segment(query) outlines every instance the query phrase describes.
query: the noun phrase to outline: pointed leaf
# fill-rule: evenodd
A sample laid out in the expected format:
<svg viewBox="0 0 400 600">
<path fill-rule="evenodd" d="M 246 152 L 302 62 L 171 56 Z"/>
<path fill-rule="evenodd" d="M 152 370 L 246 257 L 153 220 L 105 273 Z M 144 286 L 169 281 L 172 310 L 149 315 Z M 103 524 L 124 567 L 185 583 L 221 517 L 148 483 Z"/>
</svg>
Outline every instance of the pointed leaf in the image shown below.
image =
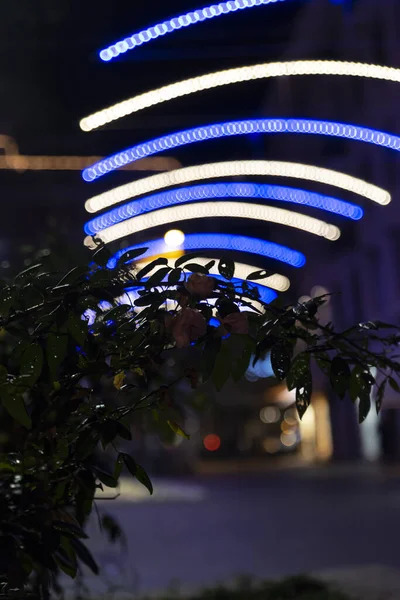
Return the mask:
<svg viewBox="0 0 400 600">
<path fill-rule="evenodd" d="M 36 343 L 29 345 L 23 353 L 21 358 L 20 373 L 23 376 L 27 378 L 27 382 L 31 385 L 35 383 L 40 376 L 43 366 L 43 353 L 42 349 L 40 345 Z"/>
<path fill-rule="evenodd" d="M 190 253 L 192 254 L 186 254 L 175 261 L 175 268 L 177 268 L 183 265 L 184 263 L 194 259 L 198 258 L 198 254 L 194 253 Z"/>
<path fill-rule="evenodd" d="M 182 269 L 178 268 L 174 268 L 169 274 L 168 279 L 168 284 L 171 285 L 175 285 L 178 283 L 179 283 L 182 273 Z"/>
<path fill-rule="evenodd" d="M 271 362 L 272 368 L 276 377 L 280 380 L 284 380 L 290 368 L 293 354 L 293 348 L 292 344 L 283 341 L 279 341 L 271 348 Z"/>
<path fill-rule="evenodd" d="M 252 273 L 247 276 L 246 279 L 252 281 L 266 278 L 270 276 L 271 274 L 272 273 L 264 269 L 263 270 L 259 270 Z"/>
<path fill-rule="evenodd" d="M 291 366 L 286 378 L 286 384 L 289 391 L 302 386 L 310 379 L 310 355 L 304 352 L 297 355 L 294 359 Z"/>
<path fill-rule="evenodd" d="M 123 384 L 125 377 L 125 373 L 126 372 L 122 371 L 121 372 L 115 375 L 113 381 L 114 387 L 118 390 L 120 390 Z"/>
<path fill-rule="evenodd" d="M 309 370 L 309 376 L 303 383 L 300 387 L 296 388 L 296 407 L 301 420 L 308 407 L 311 401 L 312 389 L 312 382 L 311 373 Z"/>
<path fill-rule="evenodd" d="M 390 376 L 389 379 L 388 377 L 390 387 L 395 391 L 395 392 L 400 393 L 400 387 L 398 383 L 394 378 Z"/>
<path fill-rule="evenodd" d="M 162 265 L 168 265 L 168 260 L 165 258 L 161 257 L 151 262 L 142 269 L 137 273 L 136 278 L 138 280 L 140 280 L 153 270 L 156 267 Z"/>
<path fill-rule="evenodd" d="M 123 265 L 125 265 L 131 262 L 136 258 L 147 252 L 148 248 L 142 248 L 138 249 L 133 249 L 129 250 L 120 256 L 120 257 L 117 262 L 117 267 L 119 267 Z"/>
<path fill-rule="evenodd" d="M 94 262 L 101 267 L 105 267 L 110 259 L 111 255 L 110 251 L 107 246 L 103 245 L 97 250 L 93 253 L 92 257 Z"/>
<path fill-rule="evenodd" d="M 48 336 L 46 348 L 47 360 L 52 380 L 54 381 L 57 380 L 57 371 L 59 367 L 64 360 L 66 356 L 68 348 L 68 336 L 64 333 L 50 333 Z"/>
<path fill-rule="evenodd" d="M 333 389 L 339 396 L 339 397 L 343 398 L 350 385 L 351 373 L 349 366 L 343 358 L 337 356 L 333 358 L 331 363 L 330 374 L 330 382 Z"/>
<path fill-rule="evenodd" d="M 116 488 L 118 484 L 118 480 L 117 482 L 114 477 L 107 473 L 106 473 L 97 467 L 92 469 L 95 473 L 98 479 L 106 486 L 112 488 Z"/>
<path fill-rule="evenodd" d="M 12 307 L 15 298 L 14 291 L 7 287 L 0 289 L 0 317 L 7 318 Z"/>
<path fill-rule="evenodd" d="M 153 487 L 149 477 L 146 472 L 141 466 L 136 463 L 132 457 L 127 454 L 123 454 L 124 461 L 127 468 L 133 477 L 134 477 L 147 488 L 150 494 L 153 494 Z"/>
<path fill-rule="evenodd" d="M 98 575 L 99 571 L 98 565 L 96 563 L 92 555 L 84 544 L 80 540 L 76 539 L 71 539 L 71 545 L 75 551 L 79 559 L 91 569 L 94 574 Z"/>
<path fill-rule="evenodd" d="M 77 342 L 81 346 L 83 346 L 87 337 L 88 329 L 87 325 L 87 321 L 82 319 L 81 316 L 71 311 L 68 316 L 68 320 L 67 324 L 69 333 Z"/>
<path fill-rule="evenodd" d="M 176 423 L 172 421 L 168 420 L 167 422 L 172 431 L 176 434 L 187 439 L 188 440 L 190 439 L 190 435 L 189 435 Z"/>
<path fill-rule="evenodd" d="M 233 278 L 235 271 L 235 265 L 233 261 L 225 258 L 223 258 L 219 261 L 218 268 L 219 272 L 225 279 L 230 280 Z"/>
<path fill-rule="evenodd" d="M 162 283 L 166 276 L 170 273 L 171 269 L 168 265 L 159 269 L 151 276 L 149 278 L 146 282 L 145 284 L 146 288 L 150 289 L 150 288 L 158 286 Z"/>
<path fill-rule="evenodd" d="M 195 273 L 208 274 L 208 270 L 203 266 L 197 263 L 189 263 L 184 265 L 184 269 L 193 273 Z"/>
<path fill-rule="evenodd" d="M 379 386 L 377 391 L 376 398 L 376 411 L 378 415 L 379 413 L 381 408 L 385 393 L 386 383 L 387 385 L 387 380 L 385 379 Z"/>
<path fill-rule="evenodd" d="M 25 428 L 30 429 L 32 425 L 31 419 L 27 412 L 25 404 L 23 398 L 19 395 L 15 395 L 12 387 L 4 384 L 0 386 L 0 398 L 3 406 L 7 411 L 11 417 Z"/>
</svg>

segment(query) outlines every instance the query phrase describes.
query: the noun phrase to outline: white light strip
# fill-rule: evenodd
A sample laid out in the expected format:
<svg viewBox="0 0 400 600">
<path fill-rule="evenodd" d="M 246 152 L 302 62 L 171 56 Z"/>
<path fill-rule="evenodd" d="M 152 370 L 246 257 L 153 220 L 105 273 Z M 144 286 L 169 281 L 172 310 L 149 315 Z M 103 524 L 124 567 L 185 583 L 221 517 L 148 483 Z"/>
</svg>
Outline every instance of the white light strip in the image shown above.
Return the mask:
<svg viewBox="0 0 400 600">
<path fill-rule="evenodd" d="M 134 233 L 141 232 L 150 228 L 162 225 L 167 225 L 179 221 L 215 217 L 225 217 L 258 220 L 280 224 L 299 229 L 323 237 L 332 241 L 337 240 L 340 236 L 340 229 L 321 220 L 284 209 L 250 203 L 223 201 L 225 202 L 205 202 L 169 207 L 134 217 L 112 226 L 102 231 L 97 237 L 106 244 Z M 86 236 L 84 244 L 91 248 L 96 248 L 91 236 Z"/>
<path fill-rule="evenodd" d="M 390 67 L 352 62 L 309 60 L 267 63 L 219 71 L 177 82 L 133 97 L 92 114 L 80 120 L 80 126 L 83 131 L 90 131 L 116 120 L 149 107 L 187 95 L 222 86 L 246 81 L 285 76 L 306 75 L 319 75 L 352 76 L 400 82 L 400 69 Z"/>
<path fill-rule="evenodd" d="M 176 170 L 147 177 L 115 188 L 90 198 L 85 202 L 85 207 L 88 212 L 94 213 L 105 208 L 135 197 L 168 187 L 190 182 L 220 177 L 239 176 L 267 176 L 293 178 L 317 182 L 337 187 L 360 195 L 382 205 L 388 204 L 391 200 L 391 195 L 385 190 L 360 179 L 332 170 L 304 164 L 276 161 L 265 161 L 261 160 L 243 161 L 230 161 L 206 164 L 182 168 Z"/>
<path fill-rule="evenodd" d="M 275 274 L 256 280 L 263 285 L 280 292 L 283 292 L 288 290 L 290 286 L 290 282 L 288 278 L 280 274 Z M 246 280 L 247 276 L 256 271 L 261 271 L 260 267 L 257 267 L 242 263 L 235 262 L 235 278 Z M 194 262 L 202 266 L 204 266 L 216 257 L 207 258 L 205 257 L 196 257 Z M 152 262 L 157 257 L 150 257 L 142 261 L 136 263 L 135 267 L 143 268 Z M 214 275 L 218 275 L 219 273 L 217 263 L 209 272 Z M 168 261 L 168 265 L 173 268 L 176 259 L 172 259 Z M 185 268 L 184 264 L 181 268 Z"/>
</svg>

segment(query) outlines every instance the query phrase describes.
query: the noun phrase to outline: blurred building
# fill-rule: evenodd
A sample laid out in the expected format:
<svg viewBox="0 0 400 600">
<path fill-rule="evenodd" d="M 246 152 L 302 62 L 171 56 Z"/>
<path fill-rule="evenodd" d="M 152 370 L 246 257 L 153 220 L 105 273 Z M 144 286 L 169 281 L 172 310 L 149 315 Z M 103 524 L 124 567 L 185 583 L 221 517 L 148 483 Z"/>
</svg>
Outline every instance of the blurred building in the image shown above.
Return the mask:
<svg viewBox="0 0 400 600">
<path fill-rule="evenodd" d="M 396 152 L 350 140 L 313 136 L 277 136 L 273 140 L 269 139 L 264 150 L 269 158 L 284 156 L 288 159 L 334 169 L 359 177 L 389 190 L 393 200 L 388 206 L 380 206 L 368 201 L 363 202 L 364 219 L 344 228 L 342 239 L 336 244 L 323 243 L 307 254 L 307 265 L 296 285 L 300 294 L 311 295 L 315 286 L 335 293 L 328 310 L 337 328 L 344 328 L 355 322 L 378 319 L 399 325 L 400 316 L 399 299 L 400 287 L 400 215 L 398 189 L 400 181 L 399 160 Z M 390 0 L 380 3 L 375 0 L 354 0 L 350 2 L 331 2 L 327 0 L 317 0 L 304 4 L 297 16 L 291 38 L 281 60 L 322 59 L 360 62 L 398 67 L 400 55 L 398 28 L 400 21 L 400 1 Z M 324 119 L 360 125 L 398 134 L 400 87 L 395 83 L 351 77 L 304 76 L 280 78 L 269 84 L 264 107 L 264 115 Z M 384 434 L 383 453 L 392 458 L 399 457 L 399 419 L 396 400 L 389 391 L 383 405 L 391 414 L 383 412 L 380 425 L 372 410 L 367 423 L 358 430 L 355 413 L 349 402 L 330 401 L 335 455 L 339 458 L 374 458 L 379 454 L 380 432 Z M 337 196 L 337 190 L 323 187 L 327 192 Z M 350 200 L 358 202 L 351 194 L 340 194 Z"/>
</svg>

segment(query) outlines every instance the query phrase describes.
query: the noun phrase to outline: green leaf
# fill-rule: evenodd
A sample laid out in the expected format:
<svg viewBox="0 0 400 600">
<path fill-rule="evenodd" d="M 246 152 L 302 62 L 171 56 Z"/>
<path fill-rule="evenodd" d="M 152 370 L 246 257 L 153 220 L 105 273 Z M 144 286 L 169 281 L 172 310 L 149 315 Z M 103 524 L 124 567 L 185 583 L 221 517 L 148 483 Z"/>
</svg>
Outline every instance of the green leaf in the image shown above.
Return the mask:
<svg viewBox="0 0 400 600">
<path fill-rule="evenodd" d="M 167 421 L 167 422 L 172 431 L 176 434 L 187 439 L 188 440 L 190 439 L 190 435 L 189 435 L 176 423 L 172 421 L 168 420 Z"/>
<path fill-rule="evenodd" d="M 103 317 L 104 321 L 113 320 L 118 320 L 125 316 L 128 312 L 132 310 L 132 306 L 129 304 L 122 304 L 115 307 L 104 313 L 103 312 Z"/>
<path fill-rule="evenodd" d="M 359 402 L 359 421 L 360 423 L 364 421 L 369 412 L 371 404 L 371 399 L 370 401 L 372 381 L 370 373 L 366 372 L 364 368 L 360 365 L 356 365 L 351 372 L 350 387 L 349 389 L 351 400 L 355 403 L 358 398 Z"/>
<path fill-rule="evenodd" d="M 121 255 L 117 262 L 117 267 L 119 267 L 133 261 L 133 260 L 139 256 L 143 255 L 148 249 L 149 248 L 141 248 L 133 250 L 128 250 L 128 251 Z"/>
<path fill-rule="evenodd" d="M 190 260 L 198 258 L 198 254 L 194 253 L 190 253 L 192 254 L 186 254 L 175 261 L 175 268 L 177 268 L 184 264 L 186 262 L 190 261 Z"/>
<path fill-rule="evenodd" d="M 274 344 L 271 350 L 271 362 L 272 368 L 276 377 L 280 380 L 284 380 L 290 368 L 293 355 L 293 347 L 291 343 L 283 341 L 279 341 L 275 344 Z"/>
<path fill-rule="evenodd" d="M 289 371 L 286 378 L 286 384 L 289 391 L 301 386 L 310 379 L 310 354 L 304 352 L 297 355 L 294 359 L 292 363 Z"/>
<path fill-rule="evenodd" d="M 160 293 L 156 292 L 151 292 L 149 293 L 144 295 L 140 297 L 135 300 L 134 305 L 138 307 L 149 306 L 153 304 L 154 302 L 158 301 L 159 305 L 162 301 L 163 296 Z"/>
<path fill-rule="evenodd" d="M 49 368 L 51 377 L 53 381 L 57 381 L 57 372 L 59 367 L 64 360 L 66 356 L 68 348 L 68 335 L 60 333 L 49 333 L 47 340 L 46 350 L 47 356 L 47 361 Z"/>
<path fill-rule="evenodd" d="M 111 255 L 110 251 L 107 246 L 103 245 L 97 250 L 93 253 L 92 257 L 94 262 L 101 267 L 106 267 L 107 264 L 111 257 Z"/>
<path fill-rule="evenodd" d="M 71 545 L 75 551 L 78 558 L 91 569 L 94 574 L 98 575 L 99 571 L 98 565 L 96 563 L 92 555 L 86 547 L 80 540 L 76 539 L 71 539 Z"/>
<path fill-rule="evenodd" d="M 366 418 L 370 410 L 371 406 L 370 392 L 370 388 L 365 388 L 359 396 L 359 423 L 361 424 Z"/>
<path fill-rule="evenodd" d="M 209 261 L 205 266 L 204 264 L 205 269 L 209 272 L 214 266 L 216 264 L 216 260 L 213 260 Z"/>
<path fill-rule="evenodd" d="M 26 277 L 32 275 L 40 269 L 44 265 L 40 264 L 36 264 L 22 271 L 18 274 L 16 275 L 15 280 L 17 281 Z"/>
<path fill-rule="evenodd" d="M 31 419 L 26 409 L 25 403 L 22 396 L 15 394 L 10 386 L 2 385 L 0 388 L 0 396 L 3 406 L 7 411 L 11 417 L 21 425 L 27 429 L 31 429 L 32 425 Z"/>
<path fill-rule="evenodd" d="M 339 396 L 339 397 L 343 398 L 350 385 L 351 373 L 349 366 L 343 358 L 337 356 L 333 358 L 331 363 L 330 374 L 330 382 L 333 389 Z"/>
<path fill-rule="evenodd" d="M 114 477 L 107 473 L 96 467 L 93 467 L 93 471 L 94 471 L 98 479 L 106 486 L 111 488 L 115 488 L 118 486 L 118 482 Z"/>
<path fill-rule="evenodd" d="M 184 265 L 184 269 L 193 273 L 195 273 L 208 274 L 208 270 L 203 266 L 197 263 L 189 263 Z"/>
<path fill-rule="evenodd" d="M 218 392 L 221 390 L 227 381 L 231 373 L 232 365 L 232 357 L 231 350 L 229 344 L 227 340 L 223 340 L 220 351 L 217 355 L 214 365 L 214 367 L 211 378 Z"/>
<path fill-rule="evenodd" d="M 386 385 L 387 383 L 387 379 L 385 379 L 379 386 L 377 391 L 376 398 L 375 403 L 376 401 L 376 410 L 377 414 L 379 414 L 382 404 L 384 398 Z"/>
<path fill-rule="evenodd" d="M 225 258 L 223 258 L 219 261 L 218 268 L 219 272 L 225 279 L 230 280 L 233 278 L 235 271 L 235 265 L 233 261 Z"/>
<path fill-rule="evenodd" d="M 303 381 L 301 386 L 296 388 L 296 407 L 301 420 L 303 416 L 311 402 L 312 388 L 312 381 L 311 372 L 309 369 L 307 378 Z"/>
<path fill-rule="evenodd" d="M 125 373 L 123 370 L 115 375 L 113 379 L 113 383 L 114 387 L 118 390 L 120 390 L 124 382 L 125 377 Z"/>
<path fill-rule="evenodd" d="M 121 453 L 119 453 L 116 461 L 114 469 L 113 477 L 117 482 L 121 474 L 124 464 L 124 455 Z"/>
<path fill-rule="evenodd" d="M 29 345 L 23 353 L 21 358 L 20 373 L 23 376 L 27 378 L 28 385 L 33 385 L 37 380 L 40 376 L 42 371 L 43 365 L 43 352 L 41 347 L 38 343 L 34 343 Z"/>
<path fill-rule="evenodd" d="M 120 422 L 116 422 L 117 430 L 117 435 L 118 435 L 122 438 L 129 441 L 132 440 L 132 435 L 130 429 L 122 423 Z"/>
<path fill-rule="evenodd" d="M 153 494 L 153 487 L 151 482 L 145 470 L 141 466 L 136 463 L 132 457 L 127 454 L 123 454 L 125 464 L 130 473 L 134 477 L 147 488 L 150 494 Z"/>
<path fill-rule="evenodd" d="M 88 331 L 87 321 L 82 319 L 81 316 L 71 311 L 68 315 L 68 320 L 67 322 L 68 330 L 70 334 L 80 346 L 83 346 L 87 337 Z"/>
<path fill-rule="evenodd" d="M 77 564 L 75 560 L 75 563 L 71 560 L 66 552 L 63 548 L 59 548 L 53 555 L 55 561 L 60 569 L 67 575 L 73 579 L 75 579 L 77 572 Z"/>
<path fill-rule="evenodd" d="M 69 537 L 76 537 L 84 539 L 88 539 L 88 535 L 84 532 L 82 528 L 70 522 L 57 520 L 52 522 L 53 527 L 57 530 L 62 532 Z"/>
<path fill-rule="evenodd" d="M 390 386 L 395 392 L 400 393 L 400 387 L 398 383 L 393 377 L 389 376 L 388 381 L 389 379 L 389 384 Z"/>
<path fill-rule="evenodd" d="M 236 382 L 240 381 L 249 367 L 251 358 L 255 350 L 255 341 L 250 336 L 233 334 L 229 338 L 229 342 L 233 359 L 231 371 L 232 378 Z"/>
<path fill-rule="evenodd" d="M 264 269 L 263 270 L 259 270 L 254 272 L 250 274 L 246 277 L 246 280 L 250 280 L 250 281 L 262 279 L 269 277 L 271 274 L 271 273 Z"/>
<path fill-rule="evenodd" d="M 151 276 L 149 278 L 146 282 L 145 284 L 148 289 L 158 286 L 162 283 L 165 277 L 170 273 L 171 269 L 168 265 L 159 269 Z"/>
<path fill-rule="evenodd" d="M 319 352 L 314 357 L 320 369 L 325 375 L 329 375 L 330 371 L 330 367 L 331 361 L 328 354 L 325 352 Z"/>
<path fill-rule="evenodd" d="M 8 373 L 6 367 L 2 365 L 0 365 L 0 383 L 6 382 Z"/>
<path fill-rule="evenodd" d="M 156 267 L 162 265 L 168 265 L 168 260 L 165 258 L 161 257 L 151 262 L 142 269 L 137 273 L 136 278 L 138 280 L 140 280 L 153 270 Z"/>
<path fill-rule="evenodd" d="M 202 357 L 202 372 L 204 381 L 208 381 L 212 374 L 214 367 L 216 359 L 221 349 L 222 341 L 220 337 L 208 337 L 205 342 Z"/>
<path fill-rule="evenodd" d="M 182 273 L 182 269 L 178 268 L 176 268 L 170 271 L 168 278 L 168 284 L 171 285 L 176 285 L 180 280 Z"/>
</svg>

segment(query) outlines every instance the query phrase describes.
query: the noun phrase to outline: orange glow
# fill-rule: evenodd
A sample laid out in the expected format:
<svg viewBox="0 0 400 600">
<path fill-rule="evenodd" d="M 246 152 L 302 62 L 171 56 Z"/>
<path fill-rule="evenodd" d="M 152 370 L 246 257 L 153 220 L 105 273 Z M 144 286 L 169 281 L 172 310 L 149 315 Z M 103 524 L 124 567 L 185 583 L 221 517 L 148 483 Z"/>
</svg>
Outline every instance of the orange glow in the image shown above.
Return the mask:
<svg viewBox="0 0 400 600">
<path fill-rule="evenodd" d="M 204 439 L 203 441 L 205 449 L 212 452 L 216 451 L 220 448 L 221 444 L 221 440 L 219 436 L 215 434 L 208 434 Z"/>
<path fill-rule="evenodd" d="M 35 156 L 21 155 L 16 141 L 11 137 L 6 135 L 0 134 L 0 149 L 4 149 L 4 155 L 0 155 L 0 170 L 14 170 L 21 173 L 28 170 L 39 171 L 80 171 L 101 159 L 101 157 L 91 156 Z M 136 165 L 125 165 L 120 169 L 132 171 L 166 171 L 175 170 L 181 166 L 181 163 L 176 159 L 169 157 L 147 157 L 138 161 Z"/>
</svg>

